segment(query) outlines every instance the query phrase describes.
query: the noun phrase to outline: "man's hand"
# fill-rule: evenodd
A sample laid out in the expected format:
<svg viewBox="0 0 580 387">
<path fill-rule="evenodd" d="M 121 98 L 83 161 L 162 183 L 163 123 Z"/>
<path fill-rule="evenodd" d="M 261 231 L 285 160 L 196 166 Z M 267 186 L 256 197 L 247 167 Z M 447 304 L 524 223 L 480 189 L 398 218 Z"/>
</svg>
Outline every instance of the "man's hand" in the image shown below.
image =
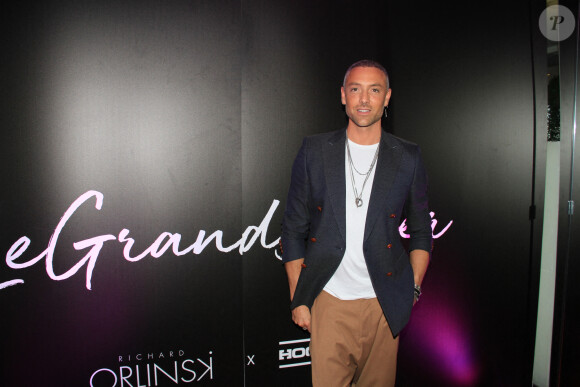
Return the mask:
<svg viewBox="0 0 580 387">
<path fill-rule="evenodd" d="M 297 284 L 302 268 L 302 264 L 304 261 L 304 257 L 299 259 L 295 260 L 285 263 L 285 268 L 287 273 L 290 291 L 290 299 L 293 299 Z M 310 322 L 311 324 L 311 316 L 309 308 L 305 305 L 300 305 L 292 310 L 292 319 L 294 323 L 301 327 L 305 330 L 311 331 Z"/>
<path fill-rule="evenodd" d="M 309 308 L 305 304 L 297 307 L 292 310 L 292 318 L 294 323 L 301 327 L 305 330 L 311 331 L 311 316 Z"/>
<path fill-rule="evenodd" d="M 413 270 L 414 276 L 414 281 L 415 285 L 421 286 L 424 277 L 428 267 L 430 259 L 430 252 L 423 250 L 418 249 L 410 251 L 410 262 Z M 413 303 L 413 307 L 417 303 L 418 299 L 414 296 Z"/>
</svg>

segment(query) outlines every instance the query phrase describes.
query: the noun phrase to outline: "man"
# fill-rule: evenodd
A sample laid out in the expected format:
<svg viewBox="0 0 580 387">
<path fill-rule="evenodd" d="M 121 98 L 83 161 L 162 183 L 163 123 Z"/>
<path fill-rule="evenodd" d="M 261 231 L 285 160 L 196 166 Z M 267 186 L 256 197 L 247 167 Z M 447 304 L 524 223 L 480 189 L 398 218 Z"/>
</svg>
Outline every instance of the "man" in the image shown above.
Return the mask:
<svg viewBox="0 0 580 387">
<path fill-rule="evenodd" d="M 421 284 L 429 262 L 432 240 L 427 199 L 427 178 L 418 146 L 384 132 L 381 127 L 381 119 L 388 106 L 391 95 L 387 71 L 375 61 L 364 60 L 355 63 L 346 72 L 340 95 L 349 121 L 346 129 L 305 138 L 294 164 L 282 229 L 281 249 L 289 283 L 293 322 L 311 333 L 312 378 L 314 387 L 347 386 L 354 382 L 358 386 L 394 386 L 399 334 L 408 321 L 413 306 L 421 292 Z M 407 231 L 410 235 L 409 254 L 405 250 L 397 231 L 404 215 L 407 219 Z"/>
</svg>

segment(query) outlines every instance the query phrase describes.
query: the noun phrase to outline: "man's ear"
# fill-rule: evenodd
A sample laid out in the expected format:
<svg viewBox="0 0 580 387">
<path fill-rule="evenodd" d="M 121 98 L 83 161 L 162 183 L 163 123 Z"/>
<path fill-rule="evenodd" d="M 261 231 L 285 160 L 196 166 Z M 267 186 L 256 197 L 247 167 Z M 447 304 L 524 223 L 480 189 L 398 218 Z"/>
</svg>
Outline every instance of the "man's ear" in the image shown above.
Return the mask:
<svg viewBox="0 0 580 387">
<path fill-rule="evenodd" d="M 389 103 L 389 101 L 391 97 L 392 89 L 389 88 L 386 94 L 385 101 L 385 102 L 384 106 L 387 107 Z"/>
</svg>

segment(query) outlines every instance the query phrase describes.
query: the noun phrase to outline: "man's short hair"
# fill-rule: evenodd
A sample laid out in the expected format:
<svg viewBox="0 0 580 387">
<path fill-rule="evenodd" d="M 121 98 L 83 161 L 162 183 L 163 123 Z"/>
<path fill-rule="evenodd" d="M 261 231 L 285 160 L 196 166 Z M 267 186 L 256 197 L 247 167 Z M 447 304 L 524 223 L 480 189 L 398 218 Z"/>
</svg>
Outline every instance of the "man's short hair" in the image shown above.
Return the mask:
<svg viewBox="0 0 580 387">
<path fill-rule="evenodd" d="M 389 77 L 386 69 L 379 63 L 373 60 L 364 59 L 356 62 L 351 65 L 346 71 L 343 81 L 343 87 L 345 86 L 346 80 L 346 79 L 351 71 L 353 69 L 357 67 L 373 67 L 378 69 L 382 71 L 386 77 L 386 81 L 387 89 L 389 88 Z"/>
</svg>

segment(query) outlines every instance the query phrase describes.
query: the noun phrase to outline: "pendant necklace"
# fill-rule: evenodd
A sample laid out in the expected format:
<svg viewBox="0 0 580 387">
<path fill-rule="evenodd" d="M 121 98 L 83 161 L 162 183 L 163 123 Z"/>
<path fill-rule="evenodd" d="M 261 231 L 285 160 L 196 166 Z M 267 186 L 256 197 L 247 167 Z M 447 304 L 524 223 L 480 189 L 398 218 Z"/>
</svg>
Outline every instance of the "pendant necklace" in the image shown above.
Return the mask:
<svg viewBox="0 0 580 387">
<path fill-rule="evenodd" d="M 352 160 L 349 144 L 348 136 L 346 140 L 346 145 L 349 167 L 352 185 L 355 198 L 355 205 L 360 208 L 363 204 L 362 196 L 366 183 L 369 178 L 378 158 L 380 144 L 378 144 L 375 153 L 374 157 L 368 171 L 367 170 L 366 174 L 361 173 L 356 169 Z M 353 170 L 362 175 L 366 175 L 365 179 L 362 186 L 360 193 L 357 192 L 355 181 L 354 174 Z"/>
</svg>

